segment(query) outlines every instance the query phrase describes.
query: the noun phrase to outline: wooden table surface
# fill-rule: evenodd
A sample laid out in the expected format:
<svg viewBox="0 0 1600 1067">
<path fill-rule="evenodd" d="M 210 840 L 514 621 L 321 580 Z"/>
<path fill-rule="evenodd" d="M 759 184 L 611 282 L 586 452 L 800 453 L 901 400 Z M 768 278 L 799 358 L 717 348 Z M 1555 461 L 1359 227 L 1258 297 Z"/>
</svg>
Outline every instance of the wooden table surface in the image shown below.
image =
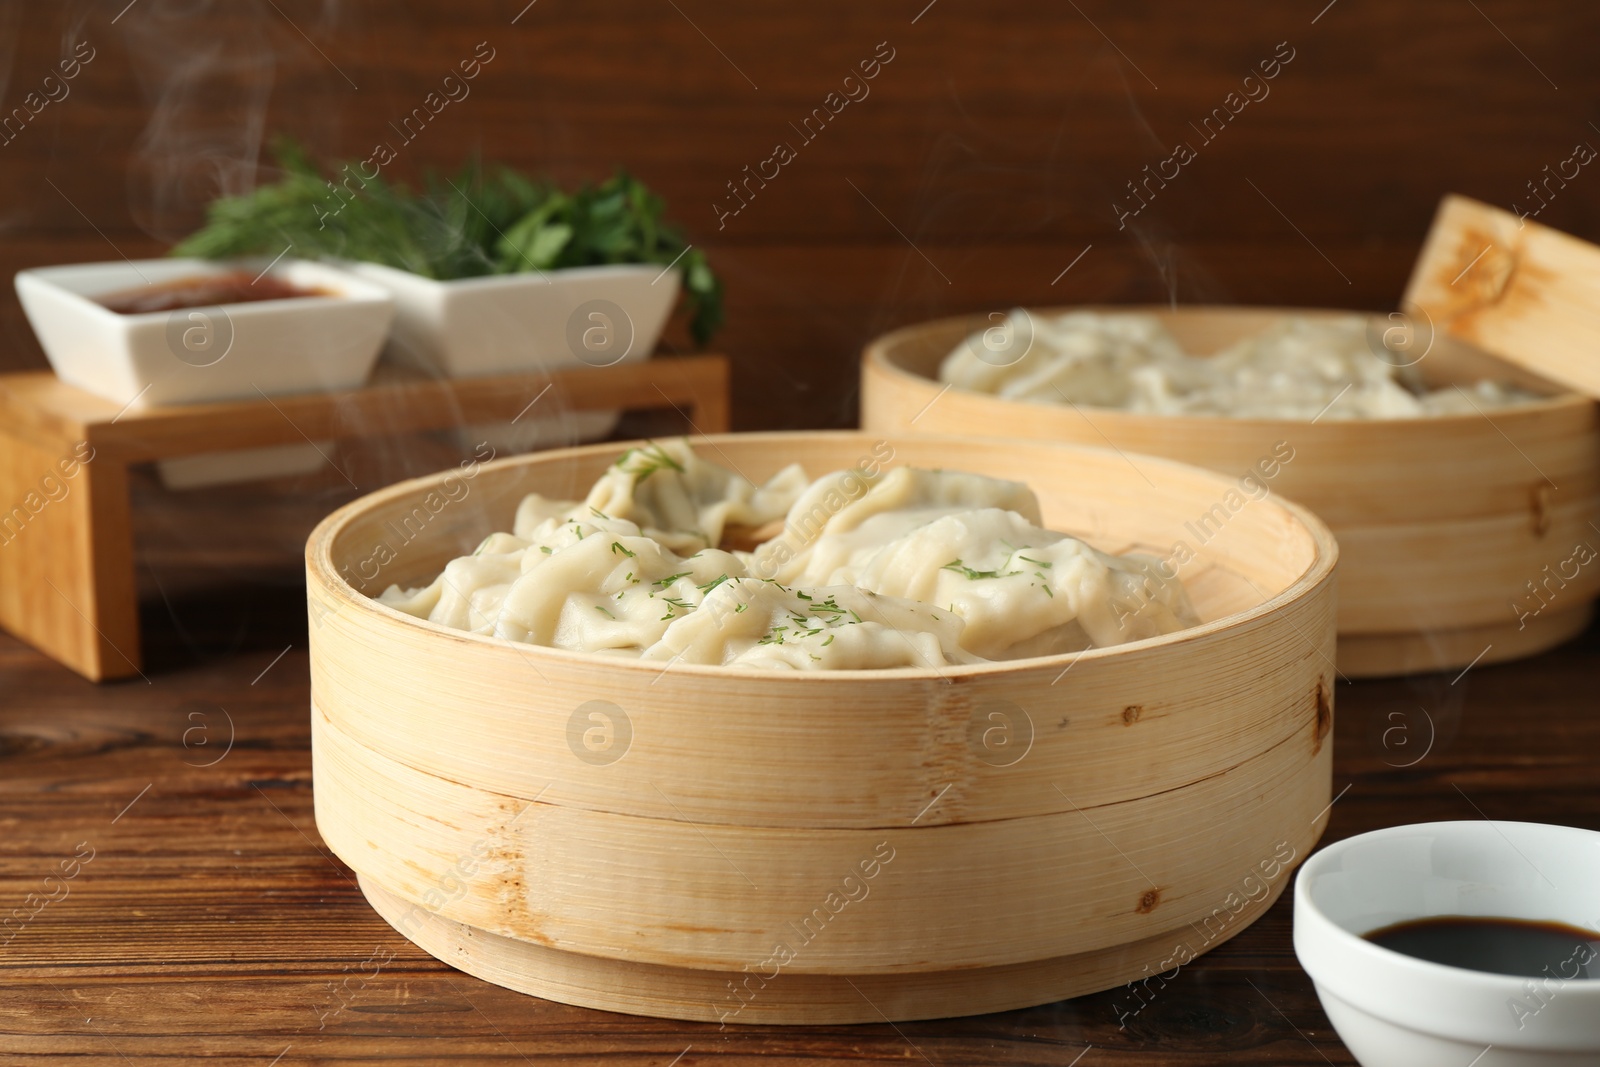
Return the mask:
<svg viewBox="0 0 1600 1067">
<path fill-rule="evenodd" d="M 1125 989 L 1018 1012 L 950 1021 L 798 1029 L 728 1028 L 627 1017 L 537 1001 L 450 970 L 409 945 L 368 908 L 347 869 L 322 847 L 312 816 L 305 617 L 292 549 L 298 520 L 281 519 L 288 505 L 247 489 L 152 500 L 142 489 L 147 677 L 95 687 L 17 641 L 0 634 L 0 914 L 14 916 L 0 931 L 0 1062 L 168 1063 L 204 1057 L 215 1064 L 406 1063 L 677 1065 L 748 1062 L 994 1064 L 1118 1067 L 1351 1064 L 1292 954 L 1288 897 L 1252 928 L 1188 966 L 1120 1029 L 1118 1016 L 1136 1003 Z M 1403 822 L 1484 817 L 1559 822 L 1600 829 L 1600 791 L 1593 787 L 1600 732 L 1591 687 L 1600 653 L 1600 631 L 1524 663 L 1397 680 L 1341 684 L 1337 696 L 1335 803 L 1328 840 Z M 338 500 L 309 491 L 296 498 L 306 521 Z M 279 542 L 262 535 L 267 515 L 279 516 Z"/>
</svg>

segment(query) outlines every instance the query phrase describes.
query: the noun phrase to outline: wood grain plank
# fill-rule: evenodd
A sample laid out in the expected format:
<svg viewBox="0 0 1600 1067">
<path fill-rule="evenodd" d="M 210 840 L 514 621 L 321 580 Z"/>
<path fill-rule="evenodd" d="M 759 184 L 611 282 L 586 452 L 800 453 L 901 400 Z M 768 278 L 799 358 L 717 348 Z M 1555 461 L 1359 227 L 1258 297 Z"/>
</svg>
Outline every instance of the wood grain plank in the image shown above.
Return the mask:
<svg viewBox="0 0 1600 1067">
<path fill-rule="evenodd" d="M 14 909 L 80 841 L 97 850 L 66 898 L 51 904 L 0 950 L 0 1045 L 12 1061 L 28 1064 L 76 1054 L 90 1062 L 185 1063 L 200 1055 L 260 1067 L 288 1047 L 282 1062 L 601 1063 L 661 1067 L 690 1046 L 681 1063 L 885 1063 L 990 1064 L 1061 1067 L 1092 1044 L 1082 1063 L 1140 1067 L 1353 1064 L 1330 1031 L 1290 947 L 1290 906 L 1282 900 L 1248 930 L 1185 968 L 1134 1015 L 1132 991 L 1115 991 L 1029 1010 L 956 1021 L 799 1029 L 666 1023 L 539 1002 L 449 971 L 406 944 L 365 905 L 348 870 L 328 855 L 312 820 L 305 615 L 295 592 L 268 589 L 239 646 L 183 647 L 178 630 L 219 616 L 216 600 L 180 601 L 146 621 L 166 666 L 151 681 L 94 687 L 8 637 L 0 637 L 0 901 Z M 1402 822 L 1480 817 L 1553 821 L 1600 829 L 1600 796 L 1591 787 L 1600 723 L 1583 695 L 1600 657 L 1600 631 L 1523 664 L 1339 686 L 1333 788 L 1349 787 L 1330 811 L 1329 840 Z M 186 503 L 223 531 L 258 519 L 224 501 Z"/>
<path fill-rule="evenodd" d="M 1508 209 L 1585 139 L 1600 76 L 1585 47 L 1600 31 L 1600 7 L 1574 0 L 1531 6 L 1424 1 L 1311 6 L 1078 4 L 1161 88 L 1153 90 L 1074 9 L 1007 0 L 979 8 L 941 2 L 867 7 L 829 0 L 798 10 L 624 0 L 594 11 L 571 0 L 542 0 L 511 26 L 524 0 L 460 0 L 447 6 L 280 1 L 208 8 L 252 33 L 223 64 L 273 72 L 263 129 L 289 131 L 328 157 L 358 156 L 480 39 L 500 50 L 471 92 L 405 150 L 394 172 L 412 181 L 475 150 L 571 182 L 626 164 L 665 196 L 677 221 L 729 280 L 729 325 L 717 344 L 733 353 L 736 428 L 853 426 L 858 351 L 868 338 L 899 324 L 1020 304 L 1179 301 L 1393 308 L 1441 194 L 1453 190 Z M 5 635 L 0 645 L 0 915 L 81 840 L 100 849 L 72 890 L 0 951 L 0 1051 L 8 1062 L 268 1065 L 434 1063 L 626 1065 L 916 1063 L 1065 1067 L 1089 1045 L 1079 1067 L 1344 1067 L 1354 1062 L 1335 1039 L 1290 951 L 1288 902 L 1185 970 L 1118 1030 L 1132 994 L 1109 993 L 1025 1011 L 946 1023 L 721 1031 L 542 1004 L 446 970 L 395 938 L 315 844 L 309 787 L 309 701 L 298 549 L 315 518 L 349 498 L 344 482 L 166 495 L 136 470 L 133 485 L 150 684 L 95 687 Z M 206 42 L 176 19 L 189 6 L 140 4 L 112 26 L 119 4 L 83 10 L 98 57 L 0 156 L 0 276 L 29 265 L 159 255 L 235 167 L 238 96 L 179 91 L 156 122 L 161 57 Z M 1478 817 L 1457 786 L 1488 815 L 1600 826 L 1592 765 L 1600 728 L 1587 694 L 1600 659 L 1596 632 L 1536 660 L 1448 675 L 1339 686 L 1334 805 L 1329 840 L 1403 821 Z M 1281 39 L 1298 49 L 1293 63 L 1130 229 L 1119 231 L 1109 203 Z M 856 104 L 720 232 L 713 200 L 881 39 L 899 53 Z M 76 9 L 34 4 L 19 15 L 2 103 L 10 108 L 51 69 Z M 362 444 L 351 473 L 365 489 L 448 465 L 424 448 Z M 1589 240 L 1600 236 L 1600 185 L 1587 167 L 1537 218 Z M 0 369 L 42 369 L 44 360 L 10 293 L 0 298 Z M 330 992 L 381 945 L 397 956 L 318 1030 Z M 855 181 L 952 280 L 947 286 L 845 181 Z M 146 148 L 159 128 L 185 131 L 189 148 Z M 704 40 L 686 14 L 760 84 L 756 92 Z M 224 707 L 238 728 L 225 758 L 194 742 L 228 735 Z M 1248 177 L 1316 244 L 1314 249 L 1245 182 Z M 114 825 L 109 820 L 152 781 L 154 788 Z M 689 348 L 680 322 L 668 342 Z"/>
</svg>

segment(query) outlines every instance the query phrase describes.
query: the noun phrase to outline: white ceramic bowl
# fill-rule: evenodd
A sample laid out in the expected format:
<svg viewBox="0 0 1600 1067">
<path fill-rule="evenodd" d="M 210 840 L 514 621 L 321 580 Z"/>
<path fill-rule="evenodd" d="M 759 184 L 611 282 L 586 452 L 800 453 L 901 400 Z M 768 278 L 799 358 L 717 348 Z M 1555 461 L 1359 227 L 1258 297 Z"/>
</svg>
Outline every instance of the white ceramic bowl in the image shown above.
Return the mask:
<svg viewBox="0 0 1600 1067">
<path fill-rule="evenodd" d="M 1410 957 L 1365 940 L 1362 935 L 1399 922 L 1445 915 L 1484 916 L 1560 922 L 1595 931 L 1600 920 L 1600 832 L 1534 823 L 1475 821 L 1403 825 L 1340 841 L 1318 852 L 1301 868 L 1295 888 L 1294 943 L 1299 961 L 1312 978 L 1323 1006 L 1338 1034 L 1363 1067 L 1587 1067 L 1600 1063 L 1600 980 L 1528 979 L 1445 966 Z"/>
<path fill-rule="evenodd" d="M 250 398 L 257 396 L 346 389 L 362 384 L 370 373 L 393 315 L 393 303 L 385 289 L 324 264 L 284 259 L 271 268 L 274 274 L 291 283 L 323 289 L 335 294 L 131 315 L 115 313 L 90 298 L 157 283 L 236 269 L 262 269 L 267 264 L 225 264 L 193 259 L 160 259 L 135 262 L 122 261 L 37 268 L 18 272 L 14 283 L 22 306 L 58 378 L 104 398 L 138 407 Z"/>
<path fill-rule="evenodd" d="M 555 370 L 582 365 L 602 367 L 649 358 L 677 300 L 681 272 L 649 264 L 610 265 L 439 281 L 374 263 L 349 262 L 345 268 L 388 289 L 396 303 L 396 319 L 386 351 L 388 360 L 419 368 L 432 375 L 454 378 Z M 618 412 L 568 413 L 553 396 L 514 427 L 469 427 L 473 440 L 488 439 L 504 454 L 604 438 L 615 428 Z"/>
<path fill-rule="evenodd" d="M 604 366 L 649 358 L 679 293 L 679 272 L 648 264 L 599 266 L 440 281 L 377 264 L 351 262 L 345 268 L 391 292 L 397 314 L 387 350 L 389 357 L 451 378 L 549 370 L 578 365 Z"/>
</svg>

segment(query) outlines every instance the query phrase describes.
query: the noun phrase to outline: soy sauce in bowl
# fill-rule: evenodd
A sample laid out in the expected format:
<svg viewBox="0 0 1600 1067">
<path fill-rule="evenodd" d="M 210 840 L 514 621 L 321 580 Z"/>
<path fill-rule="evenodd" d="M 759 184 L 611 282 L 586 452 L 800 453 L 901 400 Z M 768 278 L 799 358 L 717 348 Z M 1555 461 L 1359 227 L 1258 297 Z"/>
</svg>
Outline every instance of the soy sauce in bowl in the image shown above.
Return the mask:
<svg viewBox="0 0 1600 1067">
<path fill-rule="evenodd" d="M 244 271 L 226 272 L 192 276 L 96 296 L 92 299 L 118 314 L 141 314 L 204 306 L 306 297 L 334 295 L 328 290 L 297 285 L 271 274 L 255 277 Z"/>
<path fill-rule="evenodd" d="M 1600 933 L 1565 924 L 1492 917 L 1441 916 L 1403 922 L 1366 933 L 1364 938 L 1387 949 L 1427 961 L 1472 970 L 1529 978 L 1600 979 Z"/>
</svg>

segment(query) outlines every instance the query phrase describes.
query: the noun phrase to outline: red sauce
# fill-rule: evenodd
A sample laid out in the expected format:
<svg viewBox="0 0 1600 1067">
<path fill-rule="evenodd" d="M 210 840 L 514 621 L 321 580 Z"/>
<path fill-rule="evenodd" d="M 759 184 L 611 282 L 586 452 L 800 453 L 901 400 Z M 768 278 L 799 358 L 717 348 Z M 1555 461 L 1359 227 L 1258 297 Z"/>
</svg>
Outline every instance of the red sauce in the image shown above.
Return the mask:
<svg viewBox="0 0 1600 1067">
<path fill-rule="evenodd" d="M 245 270 L 193 276 L 114 292 L 93 297 L 96 302 L 119 314 L 140 314 L 178 309 L 291 298 L 334 295 L 328 290 L 299 286 L 270 274 L 256 278 Z"/>
</svg>

